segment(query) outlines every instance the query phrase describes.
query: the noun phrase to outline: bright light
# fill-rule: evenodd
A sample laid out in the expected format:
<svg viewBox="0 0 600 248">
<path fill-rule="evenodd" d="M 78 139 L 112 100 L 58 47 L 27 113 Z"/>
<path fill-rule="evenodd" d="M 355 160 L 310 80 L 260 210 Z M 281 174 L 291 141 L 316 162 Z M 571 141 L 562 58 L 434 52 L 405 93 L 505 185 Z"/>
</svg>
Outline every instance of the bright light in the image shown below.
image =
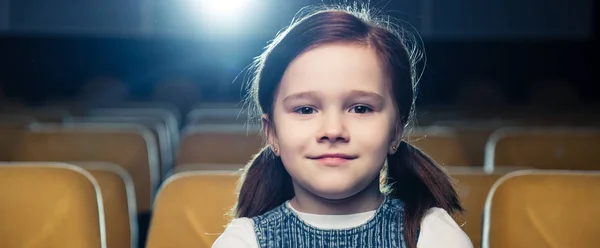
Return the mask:
<svg viewBox="0 0 600 248">
<path fill-rule="evenodd" d="M 188 28 L 189 32 L 195 33 L 204 37 L 230 37 L 252 35 L 256 32 L 256 30 L 264 20 L 266 7 L 264 1 L 256 0 L 181 0 L 184 4 L 180 6 L 183 8 L 182 15 L 182 20 L 187 20 Z M 196 31 L 203 30 L 200 32 Z"/>
<path fill-rule="evenodd" d="M 207 8 L 215 12 L 220 13 L 238 13 L 244 9 L 250 1 L 248 0 L 204 0 L 206 3 Z"/>
<path fill-rule="evenodd" d="M 195 4 L 194 8 L 199 11 L 199 14 L 202 15 L 204 20 L 213 21 L 218 21 L 220 22 L 225 21 L 229 22 L 234 21 L 241 15 L 249 11 L 248 7 L 250 6 L 251 0 L 192 0 Z"/>
</svg>

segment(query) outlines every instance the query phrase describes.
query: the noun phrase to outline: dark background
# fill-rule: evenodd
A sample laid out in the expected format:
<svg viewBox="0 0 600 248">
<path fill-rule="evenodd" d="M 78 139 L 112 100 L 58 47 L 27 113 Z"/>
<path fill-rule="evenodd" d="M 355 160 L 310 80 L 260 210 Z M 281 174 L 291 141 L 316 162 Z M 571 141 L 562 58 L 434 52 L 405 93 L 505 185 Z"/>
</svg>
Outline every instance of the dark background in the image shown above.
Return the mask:
<svg viewBox="0 0 600 248">
<path fill-rule="evenodd" d="M 197 0 L 156 1 L 152 0 L 120 0 L 90 1 L 68 0 L 0 0 L 0 81 L 6 96 L 33 104 L 74 98 L 84 83 L 97 76 L 108 76 L 116 78 L 127 84 L 132 99 L 150 99 L 155 83 L 169 77 L 186 78 L 202 88 L 201 101 L 238 101 L 241 95 L 242 77 L 236 78 L 276 33 L 290 23 L 295 13 L 303 6 L 324 3 L 320 1 L 298 0 L 252 0 L 244 11 L 236 14 L 237 19 L 211 19 Z M 426 70 L 420 85 L 419 105 L 457 105 L 464 100 L 462 92 L 471 90 L 477 92 L 479 84 L 486 82 L 498 88 L 504 97 L 504 104 L 514 106 L 527 105 L 534 94 L 552 82 L 565 82 L 576 94 L 580 106 L 592 106 L 600 104 L 597 69 L 598 55 L 597 43 L 598 29 L 597 4 L 592 0 L 403 0 L 371 1 L 371 6 L 413 25 L 423 39 L 427 58 Z M 554 93 L 557 99 L 564 97 L 559 90 Z"/>
</svg>

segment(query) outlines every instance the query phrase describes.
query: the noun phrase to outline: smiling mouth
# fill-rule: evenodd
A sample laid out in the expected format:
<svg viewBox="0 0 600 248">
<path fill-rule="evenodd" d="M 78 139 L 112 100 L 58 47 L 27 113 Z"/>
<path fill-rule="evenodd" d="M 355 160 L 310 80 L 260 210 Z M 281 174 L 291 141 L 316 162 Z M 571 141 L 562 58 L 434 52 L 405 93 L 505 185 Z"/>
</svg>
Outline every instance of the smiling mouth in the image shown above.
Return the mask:
<svg viewBox="0 0 600 248">
<path fill-rule="evenodd" d="M 347 163 L 347 162 L 351 160 L 349 159 L 337 157 L 323 157 L 316 160 L 318 161 L 322 164 L 328 166 L 341 166 Z"/>
<path fill-rule="evenodd" d="M 317 161 L 321 164 L 327 166 L 333 167 L 340 166 L 347 164 L 347 163 L 352 160 L 357 158 L 356 157 L 342 154 L 334 154 L 330 155 L 324 155 L 312 158 L 313 160 Z"/>
</svg>

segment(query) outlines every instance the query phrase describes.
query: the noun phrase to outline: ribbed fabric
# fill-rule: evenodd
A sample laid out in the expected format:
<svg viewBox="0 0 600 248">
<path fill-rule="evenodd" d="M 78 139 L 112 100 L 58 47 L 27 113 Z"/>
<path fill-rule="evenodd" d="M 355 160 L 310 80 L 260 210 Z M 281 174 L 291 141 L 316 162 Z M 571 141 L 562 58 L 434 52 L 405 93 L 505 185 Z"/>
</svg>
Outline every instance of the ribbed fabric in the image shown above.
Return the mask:
<svg viewBox="0 0 600 248">
<path fill-rule="evenodd" d="M 285 203 L 274 209 L 260 216 L 252 218 L 254 222 L 254 228 L 259 246 L 262 248 L 290 248 L 319 247 L 323 248 L 346 247 L 406 248 L 403 234 L 404 224 L 404 205 L 402 201 L 386 196 L 383 202 L 376 212 L 373 218 L 362 225 L 353 228 L 343 229 L 323 230 L 309 225 L 301 220 Z"/>
</svg>

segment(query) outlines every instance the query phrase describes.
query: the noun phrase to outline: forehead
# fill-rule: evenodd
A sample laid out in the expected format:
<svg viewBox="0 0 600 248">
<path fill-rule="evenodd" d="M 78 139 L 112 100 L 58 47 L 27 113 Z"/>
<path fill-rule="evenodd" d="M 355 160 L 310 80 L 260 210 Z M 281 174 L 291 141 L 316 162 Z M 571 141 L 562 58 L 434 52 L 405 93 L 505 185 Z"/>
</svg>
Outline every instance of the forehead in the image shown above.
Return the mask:
<svg viewBox="0 0 600 248">
<path fill-rule="evenodd" d="M 385 96 L 387 92 L 388 77 L 385 73 L 380 61 L 379 57 L 373 49 L 367 46 L 351 44 L 338 44 L 336 43 L 319 46 L 303 53 L 291 62 L 284 74 L 279 89 L 279 96 L 283 96 L 305 91 L 316 91 L 332 93 L 354 90 L 358 90 L 378 93 Z"/>
</svg>

